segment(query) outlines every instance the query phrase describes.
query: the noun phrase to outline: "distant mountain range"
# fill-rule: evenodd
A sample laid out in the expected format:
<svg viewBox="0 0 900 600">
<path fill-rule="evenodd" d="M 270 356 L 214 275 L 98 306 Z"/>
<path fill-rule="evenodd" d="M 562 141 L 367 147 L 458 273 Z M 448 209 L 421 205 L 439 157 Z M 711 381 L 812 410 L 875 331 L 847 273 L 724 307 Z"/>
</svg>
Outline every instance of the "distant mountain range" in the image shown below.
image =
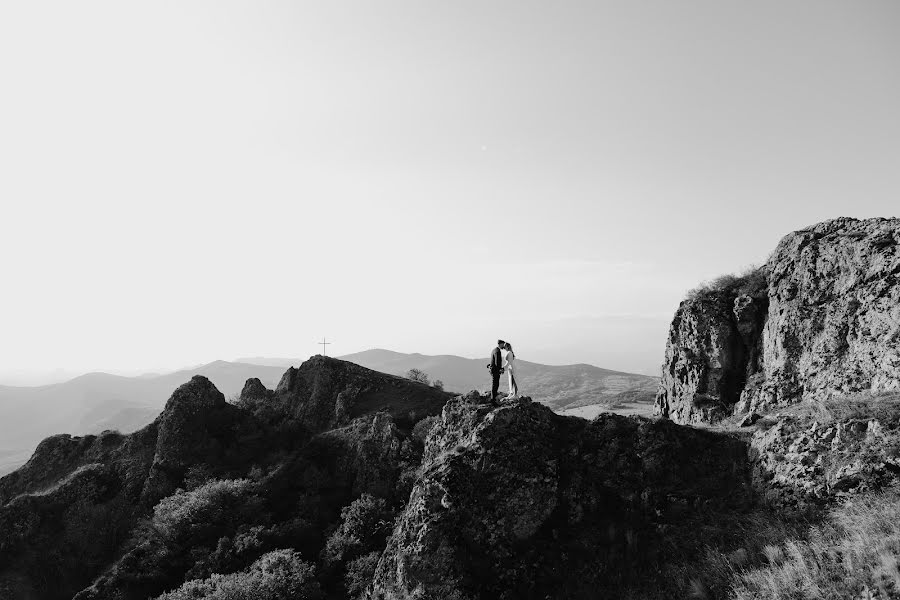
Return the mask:
<svg viewBox="0 0 900 600">
<path fill-rule="evenodd" d="M 266 387 L 274 389 L 287 367 L 301 364 L 301 359 L 254 357 L 238 359 L 234 362 L 220 361 L 167 374 L 127 377 L 102 373 L 89 373 L 62 383 L 31 387 L 0 386 L 0 474 L 11 471 L 26 461 L 38 442 L 46 436 L 62 432 L 80 435 L 108 430 L 131 432 L 151 422 L 158 414 L 172 391 L 195 375 L 204 375 L 228 398 L 237 395 L 248 378 L 259 378 Z M 520 391 L 560 412 L 590 416 L 602 409 L 627 406 L 648 407 L 657 388 L 658 378 L 608 370 L 589 365 L 550 366 L 518 360 Z M 442 380 L 447 391 L 463 393 L 474 389 L 487 390 L 491 382 L 485 367 L 489 359 L 471 359 L 449 355 L 431 356 L 376 349 L 340 357 L 373 370 L 404 376 L 409 369 L 416 368 L 426 372 L 431 380 Z M 501 389 L 506 389 L 504 376 Z"/>
</svg>

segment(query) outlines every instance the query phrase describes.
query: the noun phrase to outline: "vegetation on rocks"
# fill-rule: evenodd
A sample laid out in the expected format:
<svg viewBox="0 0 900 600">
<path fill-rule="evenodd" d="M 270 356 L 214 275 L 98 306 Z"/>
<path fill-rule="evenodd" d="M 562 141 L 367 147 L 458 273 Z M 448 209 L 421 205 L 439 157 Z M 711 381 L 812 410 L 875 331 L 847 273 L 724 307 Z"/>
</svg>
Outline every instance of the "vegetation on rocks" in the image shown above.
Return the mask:
<svg viewBox="0 0 900 600">
<path fill-rule="evenodd" d="M 159 596 L 156 600 L 196 600 L 201 598 L 205 600 L 318 600 L 325 597 L 315 577 L 315 568 L 310 563 L 303 561 L 299 554 L 291 550 L 277 550 L 264 555 L 246 570 L 236 573 L 224 575 L 215 574 L 206 579 L 188 581 L 176 590 Z"/>
<path fill-rule="evenodd" d="M 709 295 L 720 294 L 735 298 L 739 296 L 749 296 L 755 298 L 765 297 L 767 293 L 768 273 L 768 265 L 753 265 L 736 274 L 728 274 L 720 276 L 714 279 L 688 291 L 685 298 L 689 301 L 693 301 Z"/>
</svg>

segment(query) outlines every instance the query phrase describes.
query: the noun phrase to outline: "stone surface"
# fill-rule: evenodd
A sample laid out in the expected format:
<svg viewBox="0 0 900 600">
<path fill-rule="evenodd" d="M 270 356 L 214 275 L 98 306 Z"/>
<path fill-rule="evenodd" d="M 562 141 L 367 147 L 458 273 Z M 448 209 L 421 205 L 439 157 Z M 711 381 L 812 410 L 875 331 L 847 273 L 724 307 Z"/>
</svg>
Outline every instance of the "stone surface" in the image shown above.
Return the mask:
<svg viewBox="0 0 900 600">
<path fill-rule="evenodd" d="M 705 290 L 680 305 L 670 328 L 656 413 L 682 423 L 713 422 L 728 415 L 789 405 L 804 399 L 823 399 L 863 391 L 880 392 L 900 390 L 900 219 L 878 219 L 860 220 L 843 218 L 829 221 L 792 233 L 783 238 L 767 262 L 767 287 L 765 298 L 750 298 L 716 290 Z"/>
<path fill-rule="evenodd" d="M 749 427 L 755 424 L 761 417 L 759 414 L 751 412 L 742 417 L 738 424 L 739 427 Z"/>
<path fill-rule="evenodd" d="M 309 359 L 298 368 L 291 367 L 284 374 L 273 395 L 264 396 L 249 394 L 247 398 L 241 397 L 241 405 L 269 422 L 290 419 L 303 424 L 308 431 L 318 432 L 345 425 L 358 416 L 386 410 L 398 421 L 415 420 L 429 414 L 438 414 L 446 400 L 453 396 L 435 388 L 399 377 L 377 372 L 348 362 L 319 355 Z"/>
<path fill-rule="evenodd" d="M 526 398 L 492 409 L 485 398 L 472 395 L 447 402 L 439 424 L 429 434 L 421 474 L 379 564 L 369 593 L 372 599 L 515 598 L 595 598 L 614 591 L 636 565 L 645 563 L 659 548 L 659 532 L 689 514 L 750 502 L 745 446 L 732 438 L 659 421 L 607 414 L 592 421 L 562 417 Z"/>
<path fill-rule="evenodd" d="M 783 415 L 773 426 L 756 431 L 751 439 L 750 452 L 754 486 L 760 497 L 774 507 L 802 510 L 823 505 L 850 495 L 879 489 L 900 478 L 900 420 L 895 413 L 886 424 L 874 418 L 848 418 L 829 423 Z"/>
<path fill-rule="evenodd" d="M 673 320 L 668 337 L 660 387 L 656 401 L 656 413 L 680 423 L 693 423 L 717 421 L 730 414 L 739 397 L 746 379 L 751 355 L 755 352 L 759 313 L 752 298 L 745 296 L 737 298 L 727 293 L 706 293 L 682 303 Z"/>
<path fill-rule="evenodd" d="M 173 492 L 183 481 L 188 468 L 205 466 L 217 470 L 234 461 L 234 447 L 241 429 L 252 426 L 237 408 L 226 403 L 224 396 L 207 378 L 198 375 L 177 389 L 167 402 L 164 409 L 156 421 L 158 436 L 153 460 L 143 492 L 145 502 L 150 505 Z"/>
<path fill-rule="evenodd" d="M 249 378 L 245 383 L 239 397 L 241 402 L 247 403 L 250 402 L 263 400 L 273 396 L 273 391 L 267 389 L 258 378 Z"/>
</svg>

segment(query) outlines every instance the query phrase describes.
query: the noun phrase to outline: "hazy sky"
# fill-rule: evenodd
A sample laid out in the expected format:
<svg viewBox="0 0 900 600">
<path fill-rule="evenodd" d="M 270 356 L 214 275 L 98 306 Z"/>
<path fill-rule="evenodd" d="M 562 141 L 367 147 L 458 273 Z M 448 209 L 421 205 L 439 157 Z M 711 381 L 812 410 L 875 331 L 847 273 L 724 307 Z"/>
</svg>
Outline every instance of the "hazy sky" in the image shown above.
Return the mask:
<svg viewBox="0 0 900 600">
<path fill-rule="evenodd" d="M 0 3 L 0 370 L 142 370 L 251 355 L 309 356 L 323 334 L 335 340 L 329 351 L 338 355 L 376 346 L 405 351 L 485 356 L 498 336 L 515 341 L 519 357 L 544 362 L 590 362 L 608 367 L 648 371 L 660 364 L 667 323 L 685 291 L 705 279 L 763 261 L 784 233 L 835 216 L 891 216 L 900 213 L 900 7 L 897 1 L 780 1 L 532 2 L 527 1 L 291 2 L 246 1 L 50 2 L 28 1 Z"/>
</svg>

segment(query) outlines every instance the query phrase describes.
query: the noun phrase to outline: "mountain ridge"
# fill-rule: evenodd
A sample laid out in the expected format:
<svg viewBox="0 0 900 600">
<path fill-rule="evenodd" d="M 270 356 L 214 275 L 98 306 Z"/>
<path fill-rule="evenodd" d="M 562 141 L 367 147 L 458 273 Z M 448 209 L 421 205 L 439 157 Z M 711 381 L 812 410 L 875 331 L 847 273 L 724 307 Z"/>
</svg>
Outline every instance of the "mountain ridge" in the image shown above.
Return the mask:
<svg viewBox="0 0 900 600">
<path fill-rule="evenodd" d="M 126 376 L 99 372 L 85 373 L 67 381 L 39 386 L 0 386 L 0 439 L 4 445 L 0 450 L 0 475 L 24 463 L 41 438 L 63 431 L 78 435 L 95 434 L 107 429 L 131 432 L 151 422 L 158 414 L 171 391 L 197 374 L 208 377 L 227 398 L 237 397 L 247 379 L 257 378 L 267 387 L 274 389 L 286 368 L 301 364 L 300 360 L 255 358 L 261 364 L 218 360 L 202 365 L 159 375 Z M 647 376 L 629 374 L 584 364 L 556 366 L 520 361 L 522 392 L 539 396 L 555 410 L 594 405 L 609 407 L 620 401 L 632 407 L 648 410 L 656 380 Z M 388 350 L 376 349 L 341 358 L 377 371 L 402 376 L 411 368 L 422 368 L 434 379 L 442 379 L 448 391 L 463 393 L 476 389 L 486 389 L 490 383 L 484 365 L 488 359 L 468 359 L 452 355 L 405 354 Z M 639 398 L 617 395 L 636 388 L 643 395 Z"/>
</svg>

